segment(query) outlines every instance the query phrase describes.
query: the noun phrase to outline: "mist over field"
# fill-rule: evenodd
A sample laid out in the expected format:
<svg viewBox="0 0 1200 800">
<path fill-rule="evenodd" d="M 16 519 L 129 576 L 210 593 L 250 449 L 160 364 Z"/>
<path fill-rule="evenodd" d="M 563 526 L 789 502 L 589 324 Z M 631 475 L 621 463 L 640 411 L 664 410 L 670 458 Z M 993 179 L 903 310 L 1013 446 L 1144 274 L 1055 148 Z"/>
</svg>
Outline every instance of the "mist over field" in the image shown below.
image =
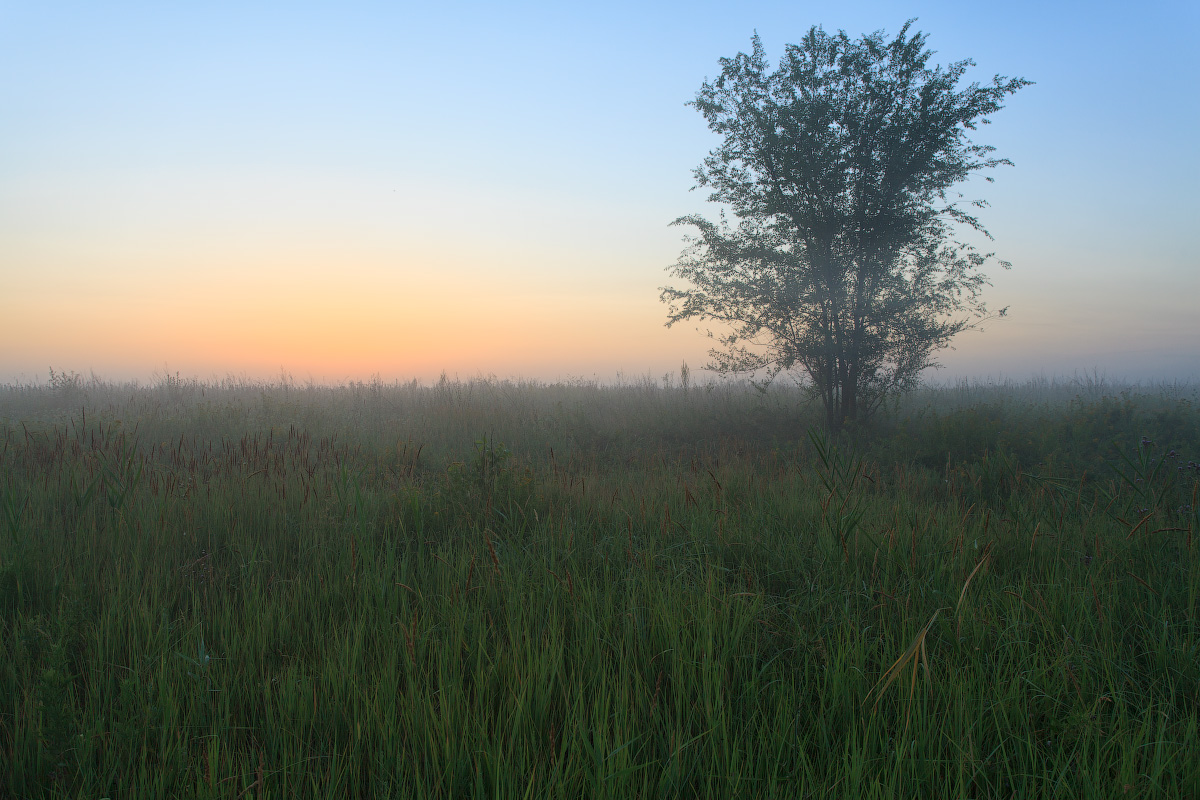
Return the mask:
<svg viewBox="0 0 1200 800">
<path fill-rule="evenodd" d="M 204 383 L 168 375 L 145 387 L 57 373 L 51 384 L 0 385 L 0 697 L 0 789 L 14 797 L 115 796 L 350 796 L 801 796 L 842 787 L 855 796 L 1194 796 L 1200 789 L 1198 666 L 1200 399 L 1195 384 L 1131 385 L 1092 380 L 927 387 L 885 410 L 870 427 L 823 435 L 821 403 L 793 387 L 646 379 L 617 384 L 488 380 L 326 385 L 239 380 Z"/>
<path fill-rule="evenodd" d="M 1200 798 L 1200 199 L 1197 4 L 924 3 L 900 15 L 893 3 L 637 4 L 236 4 L 38 3 L 0 8 L 0 730 L 0 797 L 41 798 Z"/>
</svg>

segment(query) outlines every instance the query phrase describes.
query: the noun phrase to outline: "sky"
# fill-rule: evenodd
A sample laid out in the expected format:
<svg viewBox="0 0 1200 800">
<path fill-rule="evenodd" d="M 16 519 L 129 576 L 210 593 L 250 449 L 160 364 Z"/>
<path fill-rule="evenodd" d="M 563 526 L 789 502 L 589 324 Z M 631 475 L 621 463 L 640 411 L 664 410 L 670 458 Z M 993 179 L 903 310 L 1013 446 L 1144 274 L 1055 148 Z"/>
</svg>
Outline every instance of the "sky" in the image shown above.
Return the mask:
<svg viewBox="0 0 1200 800">
<path fill-rule="evenodd" d="M 992 267 L 986 301 L 1009 316 L 957 338 L 932 380 L 1052 378 L 1084 374 L 1139 381 L 1200 379 L 1200 50 L 1194 43 L 1200 3 L 960 2 L 250 3 L 0 2 L 0 382 L 45 381 L 51 369 L 147 382 L 160 375 L 327 381 L 489 376 L 538 379 L 630 379 L 704 367 L 710 342 L 686 322 L 668 329 L 659 293 L 684 244 L 676 217 L 717 212 L 691 174 L 718 140 L 687 101 L 759 32 L 772 62 L 814 24 L 856 36 L 881 29 L 891 36 L 911 17 L 941 64 L 973 58 L 967 81 L 1002 75 L 1033 80 L 973 136 L 1014 162 L 966 191 L 991 203 L 981 216 L 1010 272 Z"/>
</svg>

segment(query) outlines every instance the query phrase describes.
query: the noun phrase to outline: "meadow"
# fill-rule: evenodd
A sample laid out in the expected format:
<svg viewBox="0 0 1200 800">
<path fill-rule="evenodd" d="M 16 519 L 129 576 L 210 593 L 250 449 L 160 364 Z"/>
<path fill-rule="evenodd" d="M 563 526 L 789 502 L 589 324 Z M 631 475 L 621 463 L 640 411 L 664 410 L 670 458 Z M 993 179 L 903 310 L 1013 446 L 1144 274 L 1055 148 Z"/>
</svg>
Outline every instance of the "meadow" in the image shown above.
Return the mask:
<svg viewBox="0 0 1200 800">
<path fill-rule="evenodd" d="M 0 386 L 0 794 L 6 797 L 397 798 L 1200 797 L 1199 400 L 1196 385 L 1125 386 L 1098 379 L 928 387 L 889 408 L 869 426 L 832 436 L 820 430 L 821 411 L 797 387 L 686 383 L 677 376 L 612 385 L 494 380 L 316 385 L 162 378 L 148 387 L 53 373 L 49 384 Z"/>
</svg>

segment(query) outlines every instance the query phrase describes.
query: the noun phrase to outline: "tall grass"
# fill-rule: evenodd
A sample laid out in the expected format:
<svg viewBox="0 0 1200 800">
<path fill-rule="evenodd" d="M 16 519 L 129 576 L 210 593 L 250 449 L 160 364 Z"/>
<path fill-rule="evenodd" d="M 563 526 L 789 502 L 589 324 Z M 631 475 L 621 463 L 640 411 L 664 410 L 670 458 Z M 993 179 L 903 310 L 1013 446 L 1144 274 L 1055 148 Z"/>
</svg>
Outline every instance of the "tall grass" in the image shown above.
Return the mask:
<svg viewBox="0 0 1200 800">
<path fill-rule="evenodd" d="M 1197 502 L 1200 420 L 1192 387 L 948 386 L 911 397 L 871 427 L 832 440 L 813 428 L 821 417 L 799 390 L 638 382 L 617 386 L 494 381 L 313 386 L 164 379 L 151 388 L 57 375 L 48 386 L 0 386 L 0 794 L 17 797 L 1200 797 Z"/>
</svg>

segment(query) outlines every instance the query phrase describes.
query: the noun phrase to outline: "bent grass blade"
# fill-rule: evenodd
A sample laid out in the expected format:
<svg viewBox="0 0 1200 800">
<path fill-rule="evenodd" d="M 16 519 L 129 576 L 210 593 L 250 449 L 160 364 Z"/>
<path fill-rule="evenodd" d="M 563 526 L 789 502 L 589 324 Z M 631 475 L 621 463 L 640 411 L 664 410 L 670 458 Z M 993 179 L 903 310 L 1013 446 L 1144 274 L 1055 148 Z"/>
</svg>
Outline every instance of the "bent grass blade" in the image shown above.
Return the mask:
<svg viewBox="0 0 1200 800">
<path fill-rule="evenodd" d="M 887 688 L 900 677 L 901 673 L 910 662 L 912 663 L 912 677 L 910 682 L 909 703 L 906 707 L 905 722 L 905 734 L 907 730 L 911 711 L 911 705 L 915 692 L 918 667 L 923 665 L 927 681 L 931 680 L 929 661 L 925 641 L 930 629 L 942 610 L 938 608 L 907 649 L 880 678 L 867 696 L 868 700 L 875 693 L 875 702 L 872 708 L 873 715 L 877 710 L 879 702 Z"/>
</svg>

